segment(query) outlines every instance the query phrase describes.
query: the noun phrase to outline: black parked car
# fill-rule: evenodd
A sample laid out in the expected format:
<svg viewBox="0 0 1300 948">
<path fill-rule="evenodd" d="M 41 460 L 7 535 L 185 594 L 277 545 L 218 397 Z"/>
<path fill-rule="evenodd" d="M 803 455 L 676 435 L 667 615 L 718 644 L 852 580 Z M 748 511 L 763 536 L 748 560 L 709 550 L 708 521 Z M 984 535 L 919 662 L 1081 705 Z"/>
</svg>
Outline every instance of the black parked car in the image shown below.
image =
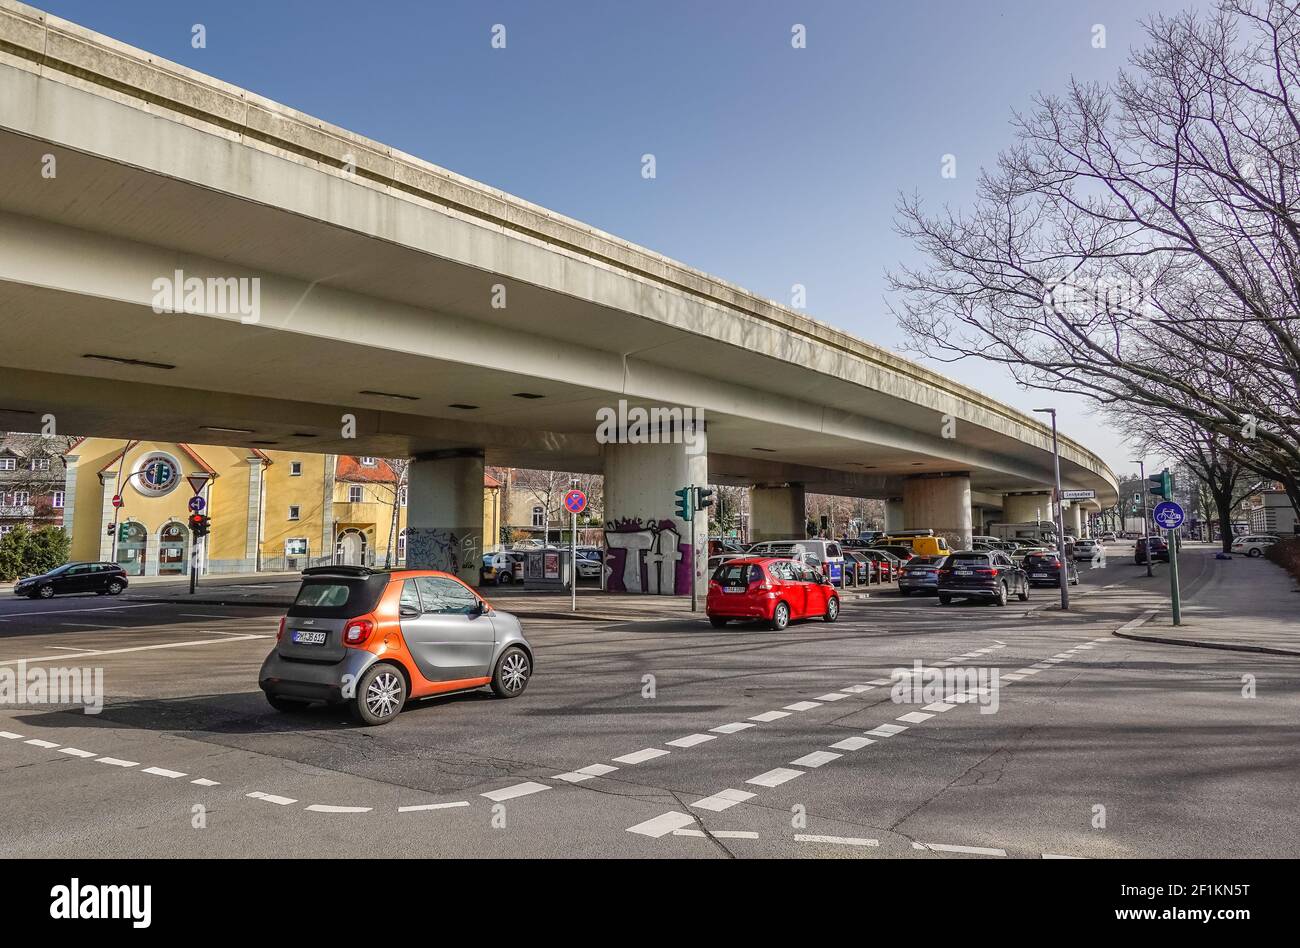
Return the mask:
<svg viewBox="0 0 1300 948">
<path fill-rule="evenodd" d="M 124 569 L 118 564 L 105 562 L 89 563 L 74 563 L 65 564 L 43 574 L 22 579 L 14 587 L 13 594 L 30 598 L 50 598 L 57 594 L 94 593 L 98 595 L 118 595 L 128 587 L 128 581 Z"/>
<path fill-rule="evenodd" d="M 940 605 L 949 605 L 954 597 L 979 598 L 1005 605 L 1013 593 L 1022 601 L 1029 599 L 1029 581 L 1024 569 L 1004 552 L 959 551 L 950 555 L 940 569 L 937 587 Z"/>
<path fill-rule="evenodd" d="M 1154 536 L 1147 538 L 1138 538 L 1135 550 L 1135 564 L 1142 564 L 1146 563 L 1146 549 L 1148 544 L 1150 545 L 1153 562 L 1169 562 L 1170 555 L 1167 542 L 1163 538 Z"/>
<path fill-rule="evenodd" d="M 1060 586 L 1060 560 L 1058 554 L 1053 552 L 1032 553 L 1024 557 L 1023 564 L 1031 586 Z M 1077 567 L 1072 558 L 1067 563 L 1067 584 L 1079 585 L 1079 578 Z"/>
</svg>

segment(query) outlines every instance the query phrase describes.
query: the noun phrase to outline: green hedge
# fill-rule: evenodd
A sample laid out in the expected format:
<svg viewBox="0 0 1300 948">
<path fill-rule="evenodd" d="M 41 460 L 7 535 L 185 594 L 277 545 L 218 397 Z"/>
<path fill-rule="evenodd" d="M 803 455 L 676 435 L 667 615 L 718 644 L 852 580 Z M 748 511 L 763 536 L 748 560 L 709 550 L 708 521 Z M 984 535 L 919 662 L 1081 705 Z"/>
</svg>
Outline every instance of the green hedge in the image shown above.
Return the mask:
<svg viewBox="0 0 1300 948">
<path fill-rule="evenodd" d="M 1268 547 L 1265 552 L 1265 556 L 1270 560 L 1286 569 L 1295 579 L 1300 580 L 1300 538 L 1294 539 L 1284 539 Z"/>
<path fill-rule="evenodd" d="M 19 525 L 0 539 L 0 581 L 11 582 L 21 577 L 43 573 L 67 562 L 70 550 L 70 537 L 61 527 L 46 526 L 31 532 L 25 525 Z"/>
</svg>

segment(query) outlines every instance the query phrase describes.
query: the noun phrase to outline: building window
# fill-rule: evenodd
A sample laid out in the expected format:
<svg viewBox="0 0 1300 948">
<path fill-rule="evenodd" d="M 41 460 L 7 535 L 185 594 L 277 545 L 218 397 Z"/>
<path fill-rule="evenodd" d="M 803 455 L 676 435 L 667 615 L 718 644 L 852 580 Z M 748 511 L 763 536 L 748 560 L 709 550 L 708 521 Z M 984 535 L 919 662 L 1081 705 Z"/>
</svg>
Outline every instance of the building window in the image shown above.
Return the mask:
<svg viewBox="0 0 1300 948">
<path fill-rule="evenodd" d="M 50 467 L 50 462 L 49 458 L 32 458 L 30 464 L 30 469 L 33 471 L 49 471 Z"/>
<path fill-rule="evenodd" d="M 288 509 L 288 520 L 295 521 L 300 519 L 300 505 L 290 505 Z"/>
<path fill-rule="evenodd" d="M 301 476 L 302 472 L 302 461 L 291 461 L 289 471 L 290 476 Z"/>
<path fill-rule="evenodd" d="M 0 525 L 0 537 L 9 533 L 14 529 L 14 525 L 10 525 Z"/>
<path fill-rule="evenodd" d="M 13 457 L 0 457 L 0 471 L 9 471 L 16 470 L 16 459 Z"/>
<path fill-rule="evenodd" d="M 285 540 L 285 556 L 304 556 L 308 555 L 308 542 L 306 538 L 290 538 Z"/>
<path fill-rule="evenodd" d="M 406 555 L 406 529 L 399 532 L 397 540 L 397 556 L 399 560 L 404 560 Z"/>
<path fill-rule="evenodd" d="M 360 503 L 363 499 L 363 488 L 358 485 L 353 485 L 348 487 L 348 501 L 351 503 Z"/>
<path fill-rule="evenodd" d="M 540 506 L 534 506 L 532 509 L 532 527 L 539 528 L 546 526 L 544 508 Z"/>
<path fill-rule="evenodd" d="M 55 491 L 52 497 L 52 501 L 51 505 L 53 509 L 62 509 L 65 505 L 65 491 Z"/>
<path fill-rule="evenodd" d="M 28 505 L 30 496 L 29 492 L 25 491 L 14 491 L 12 494 L 12 506 L 16 507 L 20 507 Z"/>
<path fill-rule="evenodd" d="M 404 508 L 407 504 L 408 495 L 406 486 L 399 489 L 398 495 L 400 506 Z"/>
<path fill-rule="evenodd" d="M 365 467 L 372 467 L 376 466 L 376 457 L 360 457 L 359 460 L 360 464 Z"/>
</svg>

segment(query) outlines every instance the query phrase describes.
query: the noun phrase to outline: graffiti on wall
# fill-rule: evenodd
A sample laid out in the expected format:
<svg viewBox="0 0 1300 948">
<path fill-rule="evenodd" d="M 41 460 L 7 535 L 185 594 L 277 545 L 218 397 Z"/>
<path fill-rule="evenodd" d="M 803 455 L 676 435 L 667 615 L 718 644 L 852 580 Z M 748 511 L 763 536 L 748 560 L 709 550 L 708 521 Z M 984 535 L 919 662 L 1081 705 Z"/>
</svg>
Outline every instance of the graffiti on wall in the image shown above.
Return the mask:
<svg viewBox="0 0 1300 948">
<path fill-rule="evenodd" d="M 672 595 L 685 595 L 690 593 L 693 564 L 692 550 L 689 541 L 684 541 L 674 522 L 668 519 L 645 522 L 638 518 L 610 521 L 605 526 L 607 586 L 610 591 Z"/>
<path fill-rule="evenodd" d="M 408 568 L 432 569 L 457 574 L 463 569 L 476 569 L 482 549 L 480 534 L 473 531 L 442 528 L 416 528 L 407 528 L 406 560 Z"/>
</svg>

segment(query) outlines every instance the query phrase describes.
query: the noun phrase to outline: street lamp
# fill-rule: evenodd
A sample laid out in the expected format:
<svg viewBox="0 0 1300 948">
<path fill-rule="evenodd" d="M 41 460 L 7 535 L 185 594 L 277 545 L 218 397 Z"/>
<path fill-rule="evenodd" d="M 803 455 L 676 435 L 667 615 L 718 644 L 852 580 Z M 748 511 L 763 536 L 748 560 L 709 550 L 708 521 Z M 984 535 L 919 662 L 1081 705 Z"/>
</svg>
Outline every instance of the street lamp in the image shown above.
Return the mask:
<svg viewBox="0 0 1300 948">
<path fill-rule="evenodd" d="M 1061 498 L 1061 483 L 1059 449 L 1056 420 L 1056 409 L 1051 408 L 1033 410 L 1037 413 L 1045 413 L 1051 416 L 1055 479 L 1054 498 L 1057 510 L 1057 527 L 1061 608 L 1064 612 L 1069 609 L 1068 577 L 1068 568 L 1066 554 L 1063 508 Z"/>
<path fill-rule="evenodd" d="M 1141 493 L 1143 504 L 1143 537 L 1146 572 L 1148 577 L 1153 577 L 1152 558 L 1148 533 L 1147 484 L 1143 459 L 1130 459 L 1130 463 L 1138 463 L 1140 468 L 1141 488 Z"/>
</svg>

